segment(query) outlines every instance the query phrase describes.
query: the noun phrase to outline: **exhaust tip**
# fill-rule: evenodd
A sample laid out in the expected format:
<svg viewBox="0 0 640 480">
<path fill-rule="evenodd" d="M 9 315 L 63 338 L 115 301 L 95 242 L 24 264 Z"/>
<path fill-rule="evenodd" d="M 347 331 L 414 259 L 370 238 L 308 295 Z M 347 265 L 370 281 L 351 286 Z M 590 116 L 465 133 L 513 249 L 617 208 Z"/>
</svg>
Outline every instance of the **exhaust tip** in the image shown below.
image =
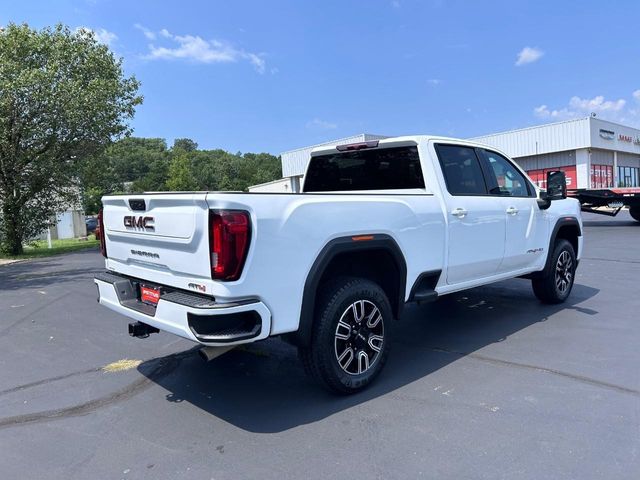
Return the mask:
<svg viewBox="0 0 640 480">
<path fill-rule="evenodd" d="M 235 348 L 235 344 L 231 346 L 225 346 L 217 347 L 205 346 L 198 350 L 198 354 L 206 363 L 214 359 Z"/>
<path fill-rule="evenodd" d="M 200 348 L 202 349 L 198 350 L 198 354 L 203 361 L 208 362 L 209 360 L 208 356 L 207 355 L 204 350 L 204 348 Z"/>
</svg>

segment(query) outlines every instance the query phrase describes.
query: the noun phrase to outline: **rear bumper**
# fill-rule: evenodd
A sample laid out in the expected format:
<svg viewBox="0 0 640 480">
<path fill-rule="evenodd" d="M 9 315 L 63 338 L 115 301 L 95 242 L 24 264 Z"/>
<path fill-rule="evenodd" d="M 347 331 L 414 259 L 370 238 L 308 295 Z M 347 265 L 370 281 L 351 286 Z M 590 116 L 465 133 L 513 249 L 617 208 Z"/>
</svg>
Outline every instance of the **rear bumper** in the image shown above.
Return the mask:
<svg viewBox="0 0 640 480">
<path fill-rule="evenodd" d="M 228 303 L 216 303 L 213 298 L 178 290 L 167 289 L 163 292 L 155 308 L 139 301 L 136 294 L 137 284 L 146 282 L 110 272 L 97 274 L 94 280 L 98 289 L 99 303 L 116 312 L 135 320 L 204 345 L 216 346 L 231 345 L 254 342 L 268 337 L 271 329 L 271 315 L 269 309 L 260 300 L 245 300 Z"/>
</svg>

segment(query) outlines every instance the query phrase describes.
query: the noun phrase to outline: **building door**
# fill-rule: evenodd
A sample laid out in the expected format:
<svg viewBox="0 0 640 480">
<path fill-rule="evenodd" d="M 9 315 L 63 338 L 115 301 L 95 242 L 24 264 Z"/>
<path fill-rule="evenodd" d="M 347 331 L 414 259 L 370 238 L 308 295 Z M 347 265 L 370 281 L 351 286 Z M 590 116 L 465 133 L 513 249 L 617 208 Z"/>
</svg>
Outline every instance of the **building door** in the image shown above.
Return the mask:
<svg viewBox="0 0 640 480">
<path fill-rule="evenodd" d="M 74 238 L 73 215 L 71 211 L 68 211 L 58 215 L 57 229 L 58 237 L 60 239 L 67 239 Z"/>
</svg>

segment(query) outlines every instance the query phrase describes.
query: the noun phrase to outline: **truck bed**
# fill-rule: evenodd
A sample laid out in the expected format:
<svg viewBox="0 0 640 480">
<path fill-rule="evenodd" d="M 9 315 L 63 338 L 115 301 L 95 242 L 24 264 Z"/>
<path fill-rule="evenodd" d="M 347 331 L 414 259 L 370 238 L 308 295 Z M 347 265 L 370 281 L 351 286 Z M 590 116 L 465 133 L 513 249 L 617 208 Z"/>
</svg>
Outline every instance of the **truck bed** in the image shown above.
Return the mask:
<svg viewBox="0 0 640 480">
<path fill-rule="evenodd" d="M 243 299 L 265 300 L 267 306 L 279 320 L 272 334 L 296 330 L 305 278 L 323 247 L 335 237 L 372 234 L 392 234 L 407 257 L 415 260 L 407 266 L 407 281 L 413 283 L 421 272 L 440 268 L 444 260 L 445 223 L 441 205 L 437 198 L 421 191 L 419 195 L 409 190 L 401 193 L 313 194 L 261 194 L 202 192 L 104 196 L 103 219 L 107 250 L 106 269 L 134 278 L 139 278 L 158 284 L 214 297 L 217 303 L 234 302 Z M 209 245 L 209 210 L 241 210 L 249 213 L 251 220 L 251 237 L 245 264 L 239 279 L 234 281 L 220 281 L 212 279 Z M 145 210 L 134 216 L 134 224 L 142 217 L 152 218 L 148 222 L 152 228 L 126 226 L 124 218 L 132 216 L 131 202 L 144 202 Z M 428 245 L 423 242 L 425 238 L 431 239 Z"/>
</svg>

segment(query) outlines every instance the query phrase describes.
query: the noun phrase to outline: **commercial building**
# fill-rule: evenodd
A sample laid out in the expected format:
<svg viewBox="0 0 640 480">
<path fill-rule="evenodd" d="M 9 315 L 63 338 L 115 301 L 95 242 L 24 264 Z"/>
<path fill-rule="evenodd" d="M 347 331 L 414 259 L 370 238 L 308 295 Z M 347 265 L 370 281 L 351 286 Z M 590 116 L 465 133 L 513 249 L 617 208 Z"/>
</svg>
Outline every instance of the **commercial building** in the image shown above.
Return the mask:
<svg viewBox="0 0 640 480">
<path fill-rule="evenodd" d="M 286 177 L 272 181 L 259 184 L 248 187 L 249 192 L 286 193 L 296 193 L 300 191 L 300 182 L 301 176 L 292 176 L 290 177 Z"/>
<path fill-rule="evenodd" d="M 543 186 L 547 170 L 558 169 L 565 171 L 569 189 L 584 188 L 640 187 L 640 130 L 594 117 L 587 117 L 477 137 L 472 140 L 493 146 L 503 151 L 515 160 L 539 185 Z"/>
<path fill-rule="evenodd" d="M 78 199 L 74 201 L 65 202 L 64 206 L 51 219 L 49 227 L 36 237 L 36 239 L 46 239 L 50 236 L 51 239 L 69 239 L 83 237 L 87 236 L 87 230 L 85 221 L 86 219 L 82 205 Z"/>
<path fill-rule="evenodd" d="M 51 226 L 46 230 L 38 235 L 35 239 L 42 240 L 47 239 L 49 235 L 52 240 L 61 239 L 69 239 L 83 237 L 87 236 L 87 231 L 84 213 L 81 208 L 70 208 L 66 210 L 55 215 L 55 219 L 52 219 Z"/>
<path fill-rule="evenodd" d="M 471 140 L 493 146 L 505 152 L 523 168 L 536 183 L 543 187 L 547 171 L 560 169 L 566 173 L 569 189 L 588 188 L 640 187 L 640 130 L 594 117 L 587 117 L 476 137 Z M 295 149 L 281 154 L 283 177 L 288 180 L 266 186 L 270 191 L 281 191 L 298 192 L 312 149 L 317 146 L 338 145 L 387 138 L 388 136 L 368 134 L 361 134 L 316 145 Z"/>
</svg>

